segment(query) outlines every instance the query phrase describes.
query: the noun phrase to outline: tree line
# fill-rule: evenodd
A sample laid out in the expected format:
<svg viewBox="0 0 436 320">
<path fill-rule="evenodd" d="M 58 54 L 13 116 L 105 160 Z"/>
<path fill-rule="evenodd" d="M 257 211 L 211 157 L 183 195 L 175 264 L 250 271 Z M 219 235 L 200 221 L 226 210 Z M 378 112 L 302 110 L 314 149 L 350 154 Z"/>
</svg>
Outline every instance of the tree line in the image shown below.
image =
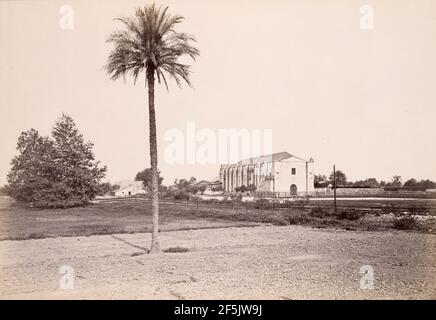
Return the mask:
<svg viewBox="0 0 436 320">
<path fill-rule="evenodd" d="M 382 180 L 379 181 L 375 178 L 369 178 L 362 180 L 348 181 L 345 173 L 340 170 L 336 170 L 336 186 L 339 187 L 372 188 L 384 187 L 391 188 L 398 188 L 421 189 L 432 189 L 436 188 L 436 182 L 428 179 L 423 179 L 419 180 L 412 178 L 402 183 L 402 177 L 398 175 L 393 176 L 390 181 L 386 181 Z M 314 182 L 315 188 L 321 188 L 335 185 L 334 184 L 334 176 L 333 172 L 327 177 L 326 175 L 320 174 L 314 176 Z"/>
</svg>

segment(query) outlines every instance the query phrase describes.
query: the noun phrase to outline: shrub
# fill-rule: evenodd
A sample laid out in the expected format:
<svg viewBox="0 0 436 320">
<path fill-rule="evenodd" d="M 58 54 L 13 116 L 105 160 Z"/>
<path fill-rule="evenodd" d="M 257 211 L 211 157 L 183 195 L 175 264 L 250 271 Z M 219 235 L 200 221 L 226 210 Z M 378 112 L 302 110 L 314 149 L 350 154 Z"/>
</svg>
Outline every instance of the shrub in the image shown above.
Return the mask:
<svg viewBox="0 0 436 320">
<path fill-rule="evenodd" d="M 421 205 L 412 205 L 406 210 L 412 215 L 425 215 L 429 210 L 428 208 Z"/>
<path fill-rule="evenodd" d="M 416 228 L 417 224 L 417 222 L 414 217 L 410 216 L 404 216 L 406 217 L 401 217 L 394 220 L 393 223 L 393 228 L 395 229 L 404 230 L 408 230 Z"/>
<path fill-rule="evenodd" d="M 339 211 L 336 215 L 338 219 L 343 220 L 350 220 L 352 221 L 360 219 L 364 214 L 361 212 L 360 212 L 353 208 L 349 208 L 351 209 L 343 210 Z"/>
<path fill-rule="evenodd" d="M 392 204 L 385 206 L 382 209 L 382 213 L 385 214 L 392 214 L 396 215 L 400 213 L 401 210 L 397 207 L 396 207 Z"/>
<path fill-rule="evenodd" d="M 247 187 L 245 185 L 241 185 L 243 186 L 236 187 L 234 190 L 239 193 L 239 192 L 243 193 L 247 191 Z"/>
<path fill-rule="evenodd" d="M 329 212 L 325 209 L 321 208 L 323 207 L 317 206 L 319 207 L 312 208 L 310 212 L 310 216 L 318 218 L 323 218 L 327 216 L 329 216 Z"/>
<path fill-rule="evenodd" d="M 242 195 L 241 193 L 237 193 L 235 194 L 231 194 L 230 196 L 232 200 L 232 201 L 241 202 L 242 200 Z"/>
<path fill-rule="evenodd" d="M 309 217 L 305 214 L 293 214 L 288 216 L 288 221 L 290 225 L 300 225 L 308 223 L 310 221 Z"/>
<path fill-rule="evenodd" d="M 268 219 L 270 223 L 272 223 L 274 225 L 281 226 L 285 226 L 289 224 L 289 220 L 288 222 L 284 217 L 272 217 Z"/>
</svg>

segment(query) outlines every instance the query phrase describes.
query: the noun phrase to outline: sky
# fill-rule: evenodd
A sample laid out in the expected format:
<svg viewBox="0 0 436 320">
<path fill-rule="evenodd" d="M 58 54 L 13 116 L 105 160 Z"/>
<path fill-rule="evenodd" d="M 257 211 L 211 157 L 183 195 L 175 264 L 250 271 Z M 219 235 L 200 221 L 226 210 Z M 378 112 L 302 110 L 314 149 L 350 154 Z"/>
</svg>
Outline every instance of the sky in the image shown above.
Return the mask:
<svg viewBox="0 0 436 320">
<path fill-rule="evenodd" d="M 351 181 L 372 177 L 389 181 L 393 175 L 401 175 L 404 180 L 411 178 L 436 180 L 436 107 L 436 0 L 391 0 L 365 1 L 331 0 L 281 1 L 178 0 L 155 2 L 169 7 L 171 13 L 183 15 L 186 19 L 176 29 L 196 36 L 200 56 L 192 65 L 192 88 L 185 86 L 180 88 L 172 81 L 168 92 L 162 85 L 156 89 L 159 166 L 166 185 L 180 178 L 212 179 L 218 176 L 219 164 L 172 164 L 165 160 L 164 154 L 169 142 L 164 140 L 165 133 L 175 128 L 186 134 L 188 122 L 194 122 L 196 127 L 216 131 L 224 129 L 272 130 L 272 151 L 285 151 L 303 158 L 314 157 L 316 173 L 329 174 L 334 163 Z M 48 135 L 56 119 L 63 113 L 71 115 L 86 139 L 93 142 L 96 159 L 108 167 L 107 180 L 113 182 L 134 178 L 137 172 L 149 166 L 147 94 L 142 77 L 135 86 L 132 79 L 111 81 L 103 69 L 112 45 L 105 42 L 110 33 L 121 26 L 114 18 L 133 14 L 135 8 L 151 2 L 123 0 L 49 0 L 45 1 L 0 1 L 0 184 L 4 184 L 20 133 L 31 128 L 39 130 L 41 134 Z M 362 14 L 359 9 L 365 4 L 373 7 L 373 29 L 361 29 Z M 65 10 L 65 4 L 73 9 L 73 29 L 65 29 Z"/>
</svg>

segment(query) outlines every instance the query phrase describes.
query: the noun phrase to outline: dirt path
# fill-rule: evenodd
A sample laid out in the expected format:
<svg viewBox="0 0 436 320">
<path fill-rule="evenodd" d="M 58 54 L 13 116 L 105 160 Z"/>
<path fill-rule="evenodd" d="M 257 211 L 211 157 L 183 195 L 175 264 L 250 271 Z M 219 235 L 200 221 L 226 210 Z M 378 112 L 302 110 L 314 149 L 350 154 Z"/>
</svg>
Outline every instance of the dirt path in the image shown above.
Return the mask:
<svg viewBox="0 0 436 320">
<path fill-rule="evenodd" d="M 324 299 L 343 298 L 347 299 L 364 298 L 436 298 L 436 235 L 400 232 L 365 232 L 313 229 L 307 227 L 289 226 L 283 227 L 261 226 L 259 227 L 210 229 L 167 232 L 161 234 L 163 248 L 179 246 L 189 248 L 189 253 L 167 253 L 160 255 L 146 255 L 142 248 L 149 245 L 150 234 L 108 235 L 15 241 L 0 241 L 0 298 L 75 299 L 131 298 L 136 299 L 213 299 L 217 298 L 234 299 L 244 298 L 285 299 L 319 298 Z M 64 265 L 71 266 L 75 272 L 74 289 L 59 289 L 60 277 L 59 268 Z M 361 290 L 359 282 L 362 276 L 358 270 L 364 265 L 373 266 L 375 280 L 373 290 Z"/>
</svg>

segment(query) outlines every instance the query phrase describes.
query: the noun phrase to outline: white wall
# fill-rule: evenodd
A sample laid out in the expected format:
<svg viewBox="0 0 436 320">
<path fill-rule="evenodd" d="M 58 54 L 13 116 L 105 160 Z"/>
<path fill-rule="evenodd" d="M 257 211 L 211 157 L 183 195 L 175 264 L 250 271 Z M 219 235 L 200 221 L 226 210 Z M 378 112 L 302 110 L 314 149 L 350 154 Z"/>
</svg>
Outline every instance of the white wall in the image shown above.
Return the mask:
<svg viewBox="0 0 436 320">
<path fill-rule="evenodd" d="M 309 192 L 314 192 L 314 162 L 307 162 L 307 191 L 306 188 L 306 162 L 299 160 L 290 159 L 278 162 L 274 162 L 275 190 L 273 191 L 278 192 L 290 192 L 290 186 L 294 183 L 297 187 L 297 192 L 299 193 L 308 191 Z M 292 168 L 296 169 L 295 175 L 292 175 Z"/>
</svg>

